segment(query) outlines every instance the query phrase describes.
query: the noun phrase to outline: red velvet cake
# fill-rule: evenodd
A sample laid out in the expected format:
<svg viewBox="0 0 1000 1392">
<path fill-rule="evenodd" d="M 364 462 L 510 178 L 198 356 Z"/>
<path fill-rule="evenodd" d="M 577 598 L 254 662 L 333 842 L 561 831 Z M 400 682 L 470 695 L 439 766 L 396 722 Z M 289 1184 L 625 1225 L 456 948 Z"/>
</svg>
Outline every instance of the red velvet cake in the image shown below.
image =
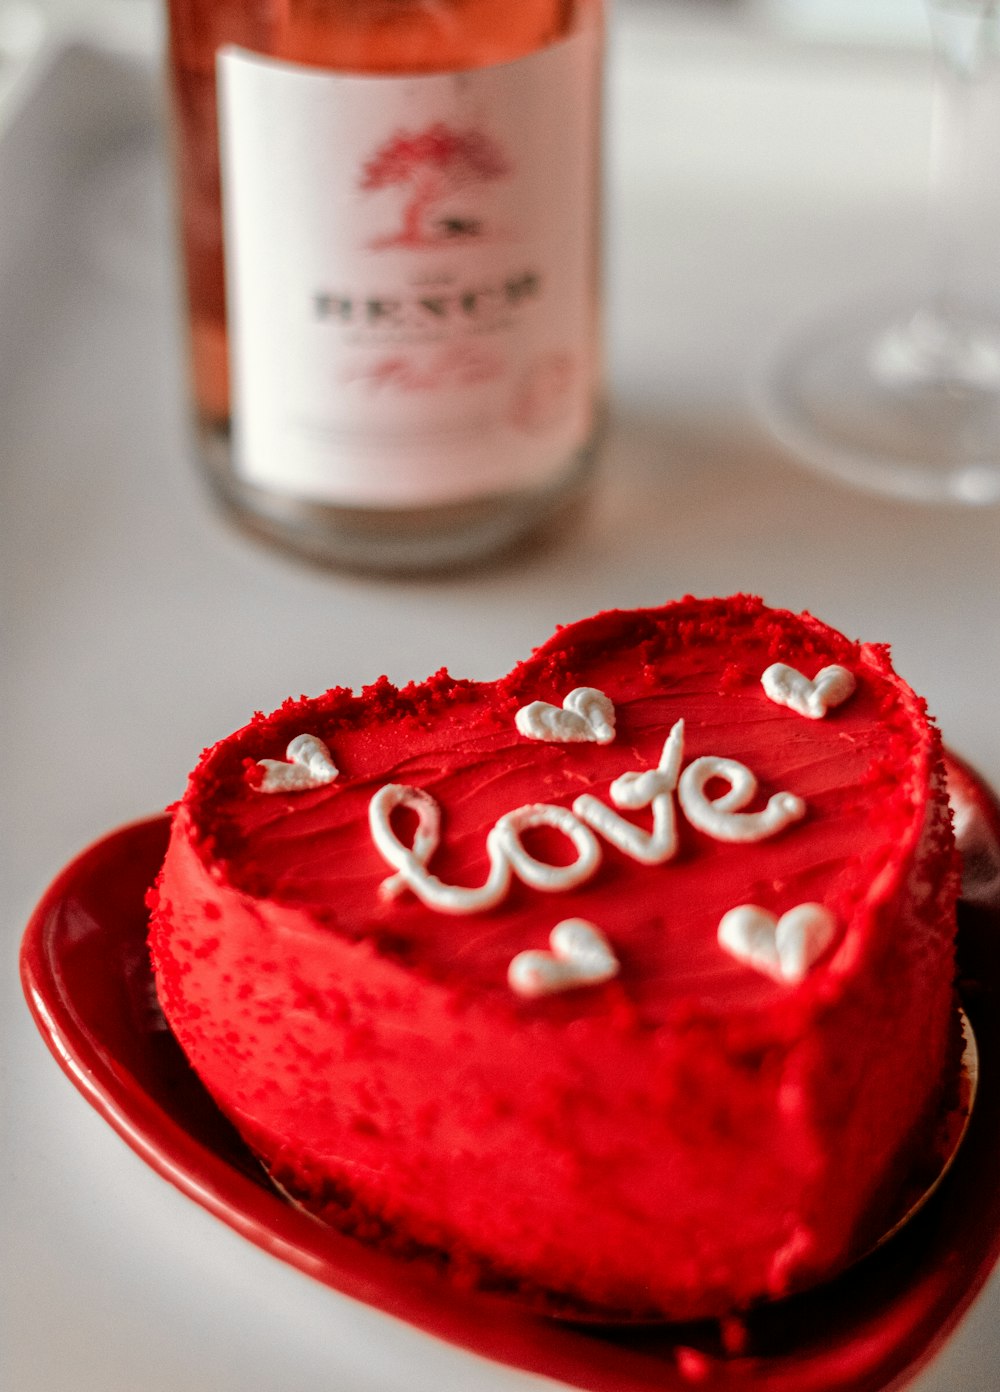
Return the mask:
<svg viewBox="0 0 1000 1392">
<path fill-rule="evenodd" d="M 740 596 L 600 615 L 562 629 L 508 676 L 490 685 L 438 675 L 398 691 L 384 679 L 356 695 L 343 689 L 288 703 L 205 752 L 175 813 L 170 846 L 152 901 L 151 949 L 162 1009 L 198 1074 L 282 1187 L 334 1223 L 401 1253 L 431 1252 L 461 1280 L 510 1284 L 528 1299 L 549 1294 L 599 1310 L 679 1319 L 724 1313 L 813 1283 L 840 1269 L 879 1228 L 912 1168 L 924 1160 L 957 1057 L 953 951 L 957 872 L 937 732 L 881 647 L 853 643 L 817 621 Z"/>
</svg>

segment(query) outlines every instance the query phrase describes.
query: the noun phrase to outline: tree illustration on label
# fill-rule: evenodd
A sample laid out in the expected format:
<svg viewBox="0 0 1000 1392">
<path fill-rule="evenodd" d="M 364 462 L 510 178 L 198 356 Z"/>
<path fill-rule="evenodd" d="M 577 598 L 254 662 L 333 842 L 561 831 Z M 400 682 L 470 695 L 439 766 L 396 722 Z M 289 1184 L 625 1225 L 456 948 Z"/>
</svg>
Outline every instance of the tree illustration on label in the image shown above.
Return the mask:
<svg viewBox="0 0 1000 1392">
<path fill-rule="evenodd" d="M 360 187 L 367 192 L 399 186 L 409 190 L 398 231 L 372 241 L 371 248 L 440 246 L 444 242 L 482 237 L 484 229 L 481 219 L 454 208 L 449 202 L 458 192 L 511 175 L 512 169 L 496 142 L 477 129 L 455 130 L 440 121 L 417 133 L 398 131 L 383 144 L 363 168 Z"/>
</svg>

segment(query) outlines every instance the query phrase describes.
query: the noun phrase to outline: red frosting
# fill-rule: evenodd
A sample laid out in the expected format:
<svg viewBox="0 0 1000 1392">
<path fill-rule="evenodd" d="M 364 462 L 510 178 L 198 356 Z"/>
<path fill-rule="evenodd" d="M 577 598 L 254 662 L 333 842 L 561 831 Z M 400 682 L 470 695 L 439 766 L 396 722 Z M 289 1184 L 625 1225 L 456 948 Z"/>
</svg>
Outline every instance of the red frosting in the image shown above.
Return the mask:
<svg viewBox="0 0 1000 1392">
<path fill-rule="evenodd" d="M 853 644 L 820 623 L 738 597 L 598 616 L 566 628 L 495 685 L 455 681 L 445 673 L 398 691 L 388 683 L 286 704 L 206 752 L 177 811 L 153 917 L 151 946 L 163 1010 L 200 1076 L 284 1186 L 331 1219 L 381 1241 L 436 1249 L 464 1279 L 502 1279 L 606 1308 L 685 1317 L 728 1310 L 815 1280 L 844 1264 L 880 1217 L 892 1186 L 921 1153 L 953 1059 L 954 856 L 935 729 L 880 647 Z M 501 814 L 528 803 L 569 805 L 584 791 L 604 800 L 618 775 L 655 767 L 668 729 L 683 716 L 686 765 L 703 754 L 739 760 L 759 778 L 758 808 L 780 789 L 804 798 L 807 815 L 772 838 L 742 846 L 711 839 L 678 813 L 680 849 L 665 865 L 641 866 L 602 840 L 602 864 L 588 882 L 568 892 L 545 894 L 515 879 L 504 902 L 485 913 L 454 915 L 426 907 L 409 889 L 392 899 L 378 888 L 393 872 L 371 840 L 368 802 L 388 782 L 427 790 L 442 808 L 441 842 L 429 868 L 448 884 L 481 885 L 488 875 L 487 834 Z M 802 902 L 822 902 L 836 918 L 836 940 L 800 984 L 777 981 L 720 948 L 717 925 L 727 909 L 750 902 L 779 914 Z M 517 952 L 546 947 L 552 926 L 576 915 L 600 926 L 621 964 L 615 981 L 529 1001 L 511 991 L 506 970 Z M 517 733 L 515 712 L 536 698 L 558 704 L 576 686 L 598 687 L 615 704 L 617 733 L 613 743 L 542 743 Z M 811 676 L 832 662 L 850 669 L 856 692 L 823 719 L 808 719 L 766 697 L 759 677 L 776 660 Z M 331 785 L 301 792 L 263 793 L 258 759 L 282 759 L 289 740 L 305 732 L 325 740 L 341 773 Z M 524 836 L 535 857 L 563 864 L 574 856 L 565 837 L 546 828 Z M 404 811 L 392 823 L 402 838 L 413 835 Z M 626 815 L 647 828 L 649 810 Z"/>
</svg>

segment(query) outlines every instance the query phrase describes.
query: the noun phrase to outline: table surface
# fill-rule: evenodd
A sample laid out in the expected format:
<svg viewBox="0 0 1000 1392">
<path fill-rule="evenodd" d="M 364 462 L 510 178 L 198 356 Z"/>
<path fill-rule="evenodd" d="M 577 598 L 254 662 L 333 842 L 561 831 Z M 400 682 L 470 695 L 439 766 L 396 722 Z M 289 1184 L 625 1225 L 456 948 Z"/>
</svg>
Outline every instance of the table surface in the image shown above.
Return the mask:
<svg viewBox="0 0 1000 1392">
<path fill-rule="evenodd" d="M 853 636 L 891 643 L 898 668 L 927 699 L 951 747 L 1000 785 L 998 512 L 922 508 L 848 491 L 799 469 L 756 424 L 747 390 L 766 343 L 794 316 L 922 268 L 928 71 L 923 54 L 807 45 L 721 21 L 705 23 L 625 2 L 616 15 L 609 80 L 608 293 L 612 421 L 592 506 L 573 532 L 491 569 L 436 580 L 372 581 L 314 570 L 247 540 L 214 512 L 190 458 L 183 407 L 178 303 L 154 63 L 84 45 L 53 50 L 15 103 L 0 148 L 0 705 L 5 717 L 0 852 L 0 1154 L 9 1189 L 0 1213 L 0 1344 L 7 1384 L 18 1392 L 304 1392 L 308 1388 L 507 1392 L 548 1383 L 475 1358 L 325 1289 L 249 1245 L 151 1173 L 91 1111 L 52 1063 L 21 1002 L 14 964 L 21 928 L 48 881 L 78 850 L 108 829 L 173 801 L 199 749 L 290 694 L 449 670 L 479 679 L 501 674 L 560 623 L 609 607 L 655 604 L 684 593 L 757 592 L 775 605 L 809 609 Z M 1000 1284 L 993 1282 L 914 1392 L 985 1392 L 996 1387 Z"/>
</svg>

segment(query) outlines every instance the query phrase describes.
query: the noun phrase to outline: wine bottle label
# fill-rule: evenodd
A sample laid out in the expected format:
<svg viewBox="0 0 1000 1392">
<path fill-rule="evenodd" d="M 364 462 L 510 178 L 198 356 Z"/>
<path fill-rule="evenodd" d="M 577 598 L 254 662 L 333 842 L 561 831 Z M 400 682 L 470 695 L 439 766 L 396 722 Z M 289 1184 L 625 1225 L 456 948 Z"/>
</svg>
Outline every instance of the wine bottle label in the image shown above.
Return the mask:
<svg viewBox="0 0 1000 1392">
<path fill-rule="evenodd" d="M 597 224 L 600 54 L 598 33 L 587 30 L 521 60 L 469 72 L 400 77 L 338 74 L 227 48 L 218 55 L 225 239 L 236 467 L 247 482 L 301 498 L 345 505 L 393 507 L 454 502 L 541 483 L 563 471 L 592 432 L 597 373 Z"/>
</svg>

